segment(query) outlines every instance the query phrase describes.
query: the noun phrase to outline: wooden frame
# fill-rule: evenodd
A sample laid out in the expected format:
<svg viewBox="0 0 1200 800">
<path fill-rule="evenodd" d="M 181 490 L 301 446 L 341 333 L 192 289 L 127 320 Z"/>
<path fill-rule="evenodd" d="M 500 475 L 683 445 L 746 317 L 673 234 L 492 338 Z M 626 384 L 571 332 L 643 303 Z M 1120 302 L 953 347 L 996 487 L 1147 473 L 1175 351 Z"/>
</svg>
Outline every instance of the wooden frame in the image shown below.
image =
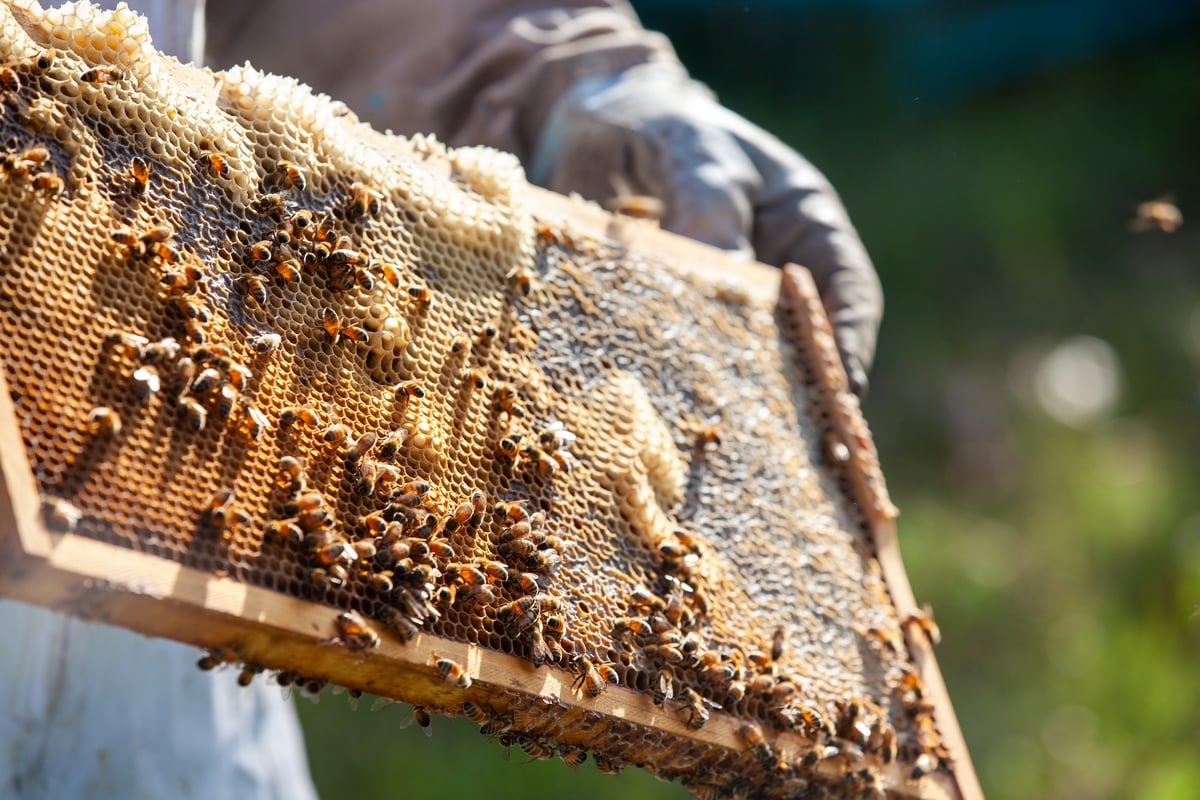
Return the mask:
<svg viewBox="0 0 1200 800">
<path fill-rule="evenodd" d="M 69 533 L 57 533 L 47 528 L 10 395 L 0 371 L 0 595 L 205 648 L 234 647 L 242 659 L 280 670 L 302 662 L 308 675 L 352 688 L 445 709 L 480 696 L 500 711 L 554 703 L 565 704 L 557 740 L 583 745 L 596 732 L 581 723 L 582 706 L 609 719 L 624 720 L 683 739 L 741 753 L 746 748 L 736 735 L 740 720 L 719 712 L 701 730 L 690 729 L 680 717 L 652 704 L 645 694 L 616 686 L 586 703 L 573 704 L 572 674 L 556 668 L 533 669 L 529 661 L 423 633 L 405 645 L 390 636 L 366 656 L 326 646 L 335 610 Z M 855 501 L 863 509 L 891 597 L 901 620 L 917 610 L 900 558 L 894 522 L 895 511 L 887 497 L 873 444 L 847 382 L 812 279 L 805 270 L 793 266 L 781 271 L 753 263 L 741 263 L 712 248 L 662 232 L 653 223 L 611 216 L 594 206 L 533 189 L 536 217 L 562 229 L 615 239 L 632 248 L 653 253 L 709 280 L 716 276 L 752 296 L 788 303 L 799 310 L 797 335 L 814 357 L 823 405 L 851 456 L 848 467 Z M 974 800 L 982 795 L 927 637 L 912 623 L 906 633 L 911 657 L 936 707 L 935 718 L 952 755 L 953 780 L 940 773 L 914 781 L 897 765 L 874 764 L 890 790 L 909 796 Z M 446 683 L 430 665 L 435 653 L 465 665 L 476 688 L 463 690 Z M 783 757 L 800 753 L 801 737 L 783 733 L 772 744 Z"/>
</svg>

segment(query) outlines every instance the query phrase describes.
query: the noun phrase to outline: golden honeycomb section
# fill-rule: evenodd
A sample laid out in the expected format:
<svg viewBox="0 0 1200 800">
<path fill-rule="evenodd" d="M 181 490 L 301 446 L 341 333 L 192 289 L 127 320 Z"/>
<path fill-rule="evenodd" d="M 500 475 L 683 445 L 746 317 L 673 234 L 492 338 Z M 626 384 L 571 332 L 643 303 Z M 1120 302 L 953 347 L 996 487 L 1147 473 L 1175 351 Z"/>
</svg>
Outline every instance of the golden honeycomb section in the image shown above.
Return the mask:
<svg viewBox="0 0 1200 800">
<path fill-rule="evenodd" d="M 343 107 L 295 82 L 244 66 L 211 76 L 211 95 L 181 90 L 135 14 L 78 3 L 43 12 L 27 5 L 0 8 L 0 253 L 0 358 L 50 525 L 368 618 L 403 641 L 422 631 L 579 673 L 582 699 L 614 682 L 638 691 L 698 729 L 718 709 L 746 719 L 746 752 L 693 753 L 699 768 L 664 772 L 705 792 L 743 791 L 776 797 L 828 779 L 820 761 L 863 757 L 932 772 L 946 756 L 857 511 L 849 506 L 806 359 L 789 339 L 788 310 L 686 278 L 675 269 L 615 244 L 548 226 L 532 217 L 523 174 L 514 157 L 482 148 L 447 149 L 430 136 L 404 140 L 372 132 Z M 592 747 L 609 764 L 685 764 L 687 742 L 614 720 L 591 720 L 585 711 L 568 718 L 597 730 Z M 564 742 L 547 711 L 503 732 L 512 744 Z M 784 763 L 754 737 L 760 729 L 791 732 L 806 740 L 806 758 Z M 495 699 L 483 716 L 532 701 Z"/>
</svg>

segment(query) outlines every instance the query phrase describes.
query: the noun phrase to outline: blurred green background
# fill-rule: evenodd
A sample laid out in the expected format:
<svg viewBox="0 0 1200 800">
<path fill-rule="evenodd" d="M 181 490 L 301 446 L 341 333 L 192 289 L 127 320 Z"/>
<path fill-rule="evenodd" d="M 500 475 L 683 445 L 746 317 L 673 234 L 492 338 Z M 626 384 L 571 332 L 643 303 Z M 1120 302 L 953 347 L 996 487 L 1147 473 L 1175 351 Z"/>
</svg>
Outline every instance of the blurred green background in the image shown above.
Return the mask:
<svg viewBox="0 0 1200 800">
<path fill-rule="evenodd" d="M 1200 799 L 1200 523 L 1197 413 L 1200 406 L 1200 226 L 1188 218 L 1200 214 L 1200 4 L 1177 2 L 937 2 L 914 0 L 741 4 L 637 3 L 646 26 L 668 33 L 688 67 L 733 107 L 804 152 L 837 185 L 881 273 L 888 305 L 867 410 L 897 504 L 904 557 L 918 600 L 931 602 L 944 636 L 937 654 L 986 795 L 993 800 L 1125 798 Z M 435 719 L 431 739 L 403 723 L 403 705 L 370 714 L 327 694 L 319 706 L 300 702 L 314 776 L 325 800 L 427 796 L 514 798 L 684 798 L 687 792 L 632 768 L 617 778 L 513 755 L 509 763 L 464 720 Z M 1174 234 L 1128 228 L 1138 203 L 1173 192 L 1185 222 Z"/>
</svg>

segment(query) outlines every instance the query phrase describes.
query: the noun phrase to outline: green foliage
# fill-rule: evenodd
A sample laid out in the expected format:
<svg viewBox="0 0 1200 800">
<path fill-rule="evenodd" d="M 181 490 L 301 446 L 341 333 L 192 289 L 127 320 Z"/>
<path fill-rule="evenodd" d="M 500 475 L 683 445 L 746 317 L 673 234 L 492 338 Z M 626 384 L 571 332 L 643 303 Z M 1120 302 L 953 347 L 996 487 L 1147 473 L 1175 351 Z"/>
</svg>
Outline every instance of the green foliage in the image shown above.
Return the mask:
<svg viewBox="0 0 1200 800">
<path fill-rule="evenodd" d="M 1200 688 L 1196 666 L 1200 646 L 1200 517 L 1197 513 L 1197 377 L 1200 365 L 1200 235 L 1190 217 L 1199 217 L 1200 52 L 1194 38 L 1148 42 L 1126 52 L 1040 76 L 955 106 L 934 106 L 898 97 L 865 37 L 868 26 L 845 17 L 810 17 L 802 48 L 766 53 L 721 25 L 681 12 L 649 21 L 671 34 L 686 64 L 734 107 L 806 153 L 837 185 L 881 272 L 889 304 L 867 409 L 897 504 L 904 555 L 918 600 L 932 602 L 944 636 L 937 653 L 986 794 L 993 800 L 1127 797 L 1166 800 L 1200 797 Z M 503 797 L 684 797 L 685 792 L 632 769 L 614 779 L 586 766 L 574 775 L 562 764 L 510 764 L 466 722 L 436 719 L 433 740 L 397 728 L 399 712 L 350 713 L 336 697 L 304 711 L 313 769 L 325 797 L 392 797 L 418 785 L 422 794 Z M 1048 348 L 1079 334 L 1107 341 L 1120 366 L 1120 393 L 1114 407 L 1074 428 L 1053 419 L 1030 386 Z M 1138 203 L 1174 191 L 1186 221 L 1176 234 L 1130 232 L 1127 224 Z"/>
</svg>

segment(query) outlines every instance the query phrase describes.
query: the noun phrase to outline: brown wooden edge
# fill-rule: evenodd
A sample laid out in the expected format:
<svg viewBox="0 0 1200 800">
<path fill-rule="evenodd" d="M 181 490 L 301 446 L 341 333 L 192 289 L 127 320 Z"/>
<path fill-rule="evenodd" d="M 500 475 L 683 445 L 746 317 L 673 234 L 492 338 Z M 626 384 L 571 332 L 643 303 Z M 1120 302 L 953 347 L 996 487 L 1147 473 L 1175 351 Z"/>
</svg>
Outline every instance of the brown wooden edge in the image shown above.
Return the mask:
<svg viewBox="0 0 1200 800">
<path fill-rule="evenodd" d="M 796 333 L 810 349 L 814 368 L 821 370 L 822 402 L 837 434 L 849 450 L 848 474 L 858 505 L 863 511 L 887 587 L 901 620 L 910 619 L 919 610 L 901 558 L 895 522 L 898 512 L 888 496 L 875 447 L 867 429 L 857 398 L 850 391 L 831 328 L 810 272 L 791 264 L 784 266 L 779 299 L 795 308 Z M 965 800 L 983 800 L 983 794 L 928 636 L 918 623 L 911 622 L 905 626 L 905 634 L 911 658 L 935 707 L 935 720 L 950 752 L 958 796 Z"/>
</svg>

